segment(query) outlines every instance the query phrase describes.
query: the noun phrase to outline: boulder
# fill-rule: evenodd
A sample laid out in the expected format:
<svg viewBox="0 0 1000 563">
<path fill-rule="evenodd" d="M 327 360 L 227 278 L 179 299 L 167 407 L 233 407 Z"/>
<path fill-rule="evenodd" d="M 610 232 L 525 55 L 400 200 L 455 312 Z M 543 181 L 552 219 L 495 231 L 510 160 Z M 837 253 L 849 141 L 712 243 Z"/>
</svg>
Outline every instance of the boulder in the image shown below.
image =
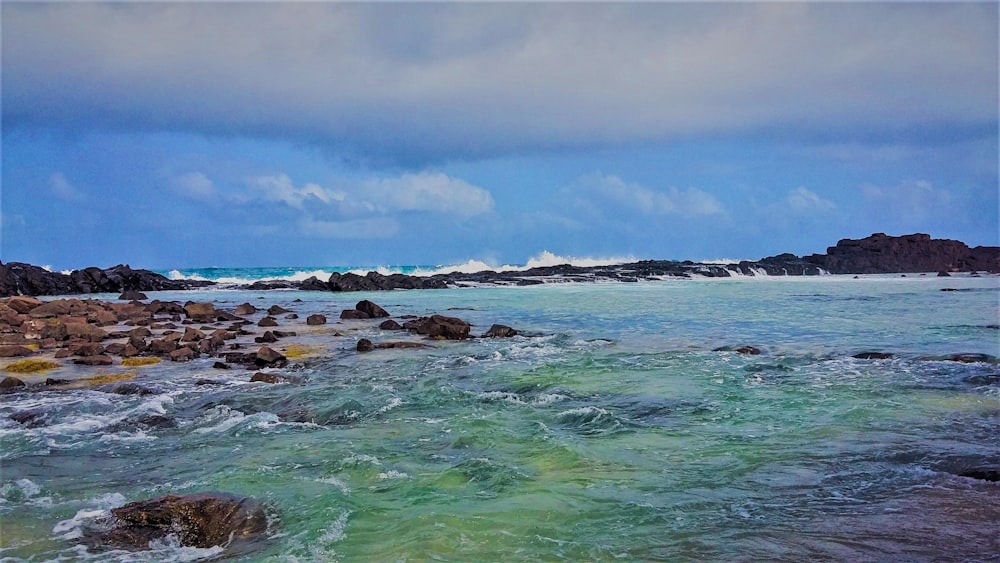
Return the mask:
<svg viewBox="0 0 1000 563">
<path fill-rule="evenodd" d="M 147 295 L 139 291 L 133 290 L 125 290 L 118 298 L 119 300 L 132 301 L 142 301 L 148 299 Z"/>
<path fill-rule="evenodd" d="M 349 309 L 341 311 L 340 318 L 344 320 L 357 320 L 366 319 L 370 318 L 368 314 L 362 311 L 354 309 Z"/>
<path fill-rule="evenodd" d="M 251 382 L 261 382 L 271 384 L 288 383 L 292 383 L 296 381 L 296 379 L 273 373 L 257 372 L 250 379 Z"/>
<path fill-rule="evenodd" d="M 186 347 L 181 347 L 169 353 L 169 358 L 173 361 L 178 362 L 185 361 L 189 361 L 200 356 L 199 352 L 191 348 L 184 346 Z"/>
<path fill-rule="evenodd" d="M 363 338 L 358 341 L 356 348 L 358 352 L 366 352 L 371 351 L 375 349 L 375 347 L 371 340 Z"/>
<path fill-rule="evenodd" d="M 508 326 L 497 324 L 493 324 L 487 332 L 483 334 L 483 338 L 504 338 L 516 336 L 519 333 L 514 329 Z"/>
<path fill-rule="evenodd" d="M 84 301 L 77 299 L 59 299 L 50 301 L 36 307 L 32 308 L 28 314 L 33 318 L 46 318 L 85 314 L 88 307 Z"/>
<path fill-rule="evenodd" d="M 379 325 L 379 329 L 386 330 L 402 330 L 403 326 L 396 321 L 391 319 L 384 321 Z"/>
<path fill-rule="evenodd" d="M 388 312 L 378 305 L 368 300 L 362 300 L 357 303 L 355 307 L 356 310 L 361 311 L 367 314 L 369 318 L 382 318 L 390 316 Z"/>
<path fill-rule="evenodd" d="M 0 389 L 9 389 L 21 387 L 25 387 L 26 386 L 25 382 L 18 378 L 10 376 L 5 376 L 0 382 Z"/>
<path fill-rule="evenodd" d="M 325 325 L 327 322 L 327 317 L 321 314 L 311 314 L 306 319 L 306 324 L 312 326 Z"/>
<path fill-rule="evenodd" d="M 852 357 L 857 359 L 872 360 L 880 360 L 891 359 L 895 356 L 891 353 L 879 352 L 863 352 L 853 355 Z"/>
<path fill-rule="evenodd" d="M 251 315 L 257 312 L 257 308 L 249 303 L 244 303 L 238 306 L 237 306 L 234 312 L 237 315 L 242 316 Z"/>
<path fill-rule="evenodd" d="M 97 342 L 105 339 L 109 337 L 108 333 L 98 327 L 85 323 L 74 322 L 65 324 L 66 336 L 73 338 Z"/>
<path fill-rule="evenodd" d="M 72 355 L 80 356 L 84 357 L 101 355 L 105 353 L 105 347 L 99 343 L 86 341 L 73 341 L 68 344 L 67 348 Z"/>
<path fill-rule="evenodd" d="M 245 540 L 261 534 L 267 529 L 267 519 L 263 504 L 252 498 L 217 492 L 204 492 L 180 495 L 170 494 L 151 499 L 133 502 L 111 510 L 110 527 L 87 532 L 87 542 L 95 547 L 102 546 L 138 551 L 149 549 L 150 542 L 162 541 L 168 536 L 175 536 L 181 546 L 203 548 L 218 546 L 232 547 L 230 542 Z"/>
<path fill-rule="evenodd" d="M 266 311 L 270 315 L 277 315 L 285 313 L 290 313 L 291 311 L 282 307 L 278 305 L 273 305 Z"/>
<path fill-rule="evenodd" d="M 184 313 L 191 319 L 198 322 L 212 322 L 215 318 L 217 313 L 213 304 L 211 303 L 202 303 L 188 301 L 183 307 Z"/>
<path fill-rule="evenodd" d="M 31 355 L 35 352 L 26 346 L 18 345 L 0 345 L 0 357 L 22 357 Z"/>
<path fill-rule="evenodd" d="M 26 314 L 36 307 L 43 305 L 43 302 L 35 298 L 26 296 L 16 296 L 10 298 L 6 301 L 6 305 L 18 313 L 22 314 Z"/>
<path fill-rule="evenodd" d="M 80 357 L 73 360 L 75 364 L 94 366 L 103 366 L 112 365 L 113 361 L 112 357 L 102 354 L 99 355 Z"/>
<path fill-rule="evenodd" d="M 458 318 L 439 315 L 434 315 L 430 317 L 418 320 L 412 325 L 418 334 L 425 335 L 434 338 L 440 338 L 452 340 L 459 340 L 468 338 L 471 328 L 470 324 Z"/>
<path fill-rule="evenodd" d="M 261 327 L 274 327 L 278 326 L 277 320 L 271 316 L 266 316 L 260 320 L 257 324 Z"/>
<path fill-rule="evenodd" d="M 314 275 L 301 282 L 299 289 L 305 291 L 329 291 L 330 288 L 328 284 L 318 279 Z"/>
<path fill-rule="evenodd" d="M 285 356 L 267 346 L 261 346 L 256 353 L 256 363 L 260 365 L 268 365 L 275 366 L 287 364 L 287 360 Z"/>
<path fill-rule="evenodd" d="M 746 345 L 735 348 L 734 351 L 740 354 L 749 355 L 759 355 L 763 352 L 758 348 L 753 346 Z"/>
</svg>

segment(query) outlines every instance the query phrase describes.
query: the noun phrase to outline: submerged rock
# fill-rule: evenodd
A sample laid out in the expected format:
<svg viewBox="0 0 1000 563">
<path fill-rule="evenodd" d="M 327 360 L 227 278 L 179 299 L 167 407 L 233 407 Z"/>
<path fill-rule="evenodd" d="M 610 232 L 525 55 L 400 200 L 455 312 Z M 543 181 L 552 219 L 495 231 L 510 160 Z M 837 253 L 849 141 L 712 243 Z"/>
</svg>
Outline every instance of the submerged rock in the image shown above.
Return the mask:
<svg viewBox="0 0 1000 563">
<path fill-rule="evenodd" d="M 483 335 L 483 338 L 503 338 L 517 336 L 518 331 L 508 326 L 497 324 L 493 324 L 489 330 Z"/>
<path fill-rule="evenodd" d="M 161 541 L 169 535 L 175 536 L 182 546 L 204 548 L 229 545 L 231 541 L 247 540 L 264 532 L 268 526 L 263 504 L 253 498 L 218 492 L 203 492 L 180 495 L 170 494 L 151 499 L 133 502 L 111 510 L 110 529 L 99 531 L 90 531 L 87 540 L 96 547 L 109 547 L 130 550 L 146 550 L 152 541 Z"/>
<path fill-rule="evenodd" d="M 414 330 L 419 334 L 429 336 L 433 338 L 442 338 L 452 340 L 460 340 L 468 338 L 471 329 L 471 325 L 465 321 L 458 318 L 439 315 L 433 315 L 433 316 L 415 321 L 408 322 L 405 326 Z"/>
<path fill-rule="evenodd" d="M 856 359 L 873 360 L 878 360 L 891 359 L 895 356 L 891 353 L 879 352 L 863 352 L 851 356 Z"/>
</svg>

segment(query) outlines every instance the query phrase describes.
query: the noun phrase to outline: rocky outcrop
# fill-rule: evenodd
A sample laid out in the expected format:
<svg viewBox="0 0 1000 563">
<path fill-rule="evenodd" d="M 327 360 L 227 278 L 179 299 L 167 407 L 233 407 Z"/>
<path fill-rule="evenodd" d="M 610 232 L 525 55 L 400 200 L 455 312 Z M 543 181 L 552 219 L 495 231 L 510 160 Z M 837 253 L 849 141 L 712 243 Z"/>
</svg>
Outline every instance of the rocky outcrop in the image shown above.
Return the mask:
<svg viewBox="0 0 1000 563">
<path fill-rule="evenodd" d="M 89 293 L 113 293 L 173 290 L 184 290 L 213 285 L 213 282 L 189 280 L 172 280 L 149 270 L 133 270 L 127 265 L 119 265 L 105 269 L 91 267 L 65 274 L 46 270 L 37 266 L 15 262 L 0 263 L 0 297 L 16 295 L 67 295 Z"/>
<path fill-rule="evenodd" d="M 894 237 L 879 232 L 866 238 L 858 240 L 842 239 L 834 246 L 828 248 L 826 254 L 814 254 L 803 259 L 808 262 L 816 265 L 832 273 L 843 274 L 866 274 L 971 271 L 1000 272 L 1000 247 L 981 247 L 971 248 L 959 241 L 944 239 L 932 239 L 929 235 L 920 233 Z"/>
</svg>

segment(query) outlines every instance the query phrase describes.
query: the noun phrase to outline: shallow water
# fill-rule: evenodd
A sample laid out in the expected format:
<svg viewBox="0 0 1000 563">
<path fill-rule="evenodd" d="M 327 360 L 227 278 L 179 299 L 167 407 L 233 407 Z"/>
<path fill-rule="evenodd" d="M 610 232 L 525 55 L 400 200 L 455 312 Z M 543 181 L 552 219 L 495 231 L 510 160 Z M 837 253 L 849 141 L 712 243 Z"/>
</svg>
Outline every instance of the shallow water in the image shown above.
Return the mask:
<svg viewBox="0 0 1000 563">
<path fill-rule="evenodd" d="M 435 343 L 436 348 L 355 352 L 357 338 L 397 339 L 369 320 L 330 326 L 341 330 L 297 338 L 314 352 L 285 369 L 304 379 L 299 384 L 250 384 L 247 370 L 212 370 L 213 359 L 140 368 L 134 381 L 157 391 L 148 395 L 117 395 L 104 388 L 7 394 L 0 401 L 0 556 L 8 560 L 185 561 L 217 557 L 220 552 L 159 544 L 142 553 L 88 553 L 76 537 L 81 526 L 113 506 L 166 493 L 217 490 L 255 496 L 268 505 L 272 522 L 266 539 L 235 561 L 700 560 L 995 560 L 1000 552 L 1000 484 L 957 476 L 969 467 L 1000 467 L 1000 366 L 942 360 L 955 353 L 1000 354 L 1000 277 L 826 277 L 693 280 L 630 284 L 578 284 L 358 294 L 218 291 L 150 294 L 151 299 L 213 300 L 220 306 L 279 304 L 300 314 L 325 313 L 330 317 L 368 297 L 395 315 L 438 313 L 462 317 L 480 334 L 495 322 L 514 326 L 529 337 Z M 9 419 L 11 413 L 34 409 L 45 415 L 30 428 Z M 865 351 L 893 352 L 890 360 L 859 360 L 850 356 Z M 715 350 L 753 344 L 761 356 Z M 195 385 L 202 378 L 217 379 L 221 385 Z M 149 423 L 167 418 L 173 426 Z"/>
</svg>

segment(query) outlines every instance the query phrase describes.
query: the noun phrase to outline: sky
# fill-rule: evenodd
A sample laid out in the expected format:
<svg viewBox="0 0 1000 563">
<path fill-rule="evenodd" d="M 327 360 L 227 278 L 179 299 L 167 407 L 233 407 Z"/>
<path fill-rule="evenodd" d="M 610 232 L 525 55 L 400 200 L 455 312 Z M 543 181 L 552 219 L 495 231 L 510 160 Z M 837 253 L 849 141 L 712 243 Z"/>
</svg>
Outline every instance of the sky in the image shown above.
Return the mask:
<svg viewBox="0 0 1000 563">
<path fill-rule="evenodd" d="M 998 245 L 998 6 L 997 2 L 483 3 L 4 2 L 1 6 L 2 191 L 0 195 L 0 259 L 66 269 L 127 263 L 136 268 L 287 266 L 447 265 L 474 259 L 493 264 L 521 264 L 545 251 L 568 257 L 698 260 L 755 259 L 781 253 L 820 254 L 840 239 L 919 232 L 976 245 Z"/>
</svg>

